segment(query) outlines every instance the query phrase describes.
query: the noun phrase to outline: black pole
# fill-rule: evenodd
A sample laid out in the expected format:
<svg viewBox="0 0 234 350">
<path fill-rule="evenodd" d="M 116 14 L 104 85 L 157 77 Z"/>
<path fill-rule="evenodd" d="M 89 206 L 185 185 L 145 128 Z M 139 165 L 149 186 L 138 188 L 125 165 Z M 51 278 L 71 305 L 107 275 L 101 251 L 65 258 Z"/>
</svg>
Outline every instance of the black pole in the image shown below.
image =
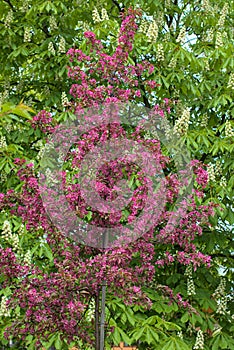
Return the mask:
<svg viewBox="0 0 234 350">
<path fill-rule="evenodd" d="M 95 350 L 100 350 L 99 335 L 99 300 L 100 292 L 98 289 L 97 294 L 95 298 Z"/>
<path fill-rule="evenodd" d="M 102 296 L 101 307 L 101 311 L 100 330 L 100 349 L 98 350 L 104 350 L 105 340 L 105 311 L 106 293 L 106 283 L 105 278 L 102 283 Z M 108 244 L 108 232 L 105 231 L 103 234 L 103 253 Z"/>
<path fill-rule="evenodd" d="M 102 294 L 101 311 L 100 329 L 100 350 L 104 350 L 105 334 L 105 310 L 106 292 L 106 281 L 103 281 L 102 288 Z"/>
</svg>

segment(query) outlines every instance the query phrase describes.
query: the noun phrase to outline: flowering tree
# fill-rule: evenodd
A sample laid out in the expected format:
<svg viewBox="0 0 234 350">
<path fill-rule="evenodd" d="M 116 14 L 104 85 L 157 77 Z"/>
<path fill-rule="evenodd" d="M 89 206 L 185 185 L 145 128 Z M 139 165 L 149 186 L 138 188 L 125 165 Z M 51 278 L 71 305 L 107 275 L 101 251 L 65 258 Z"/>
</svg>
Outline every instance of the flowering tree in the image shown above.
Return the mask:
<svg viewBox="0 0 234 350">
<path fill-rule="evenodd" d="M 191 275 L 201 264 L 210 265 L 211 258 L 197 249 L 196 240 L 202 233 L 202 227 L 210 227 L 208 218 L 213 212 L 213 205 L 202 205 L 203 190 L 207 184 L 208 177 L 200 162 L 194 161 L 189 164 L 195 175 L 196 181 L 196 190 L 182 202 L 176 223 L 167 229 L 168 220 L 173 213 L 173 204 L 184 185 L 180 179 L 179 174 L 173 173 L 173 162 L 169 157 L 163 154 L 158 140 L 145 138 L 144 126 L 131 130 L 125 129 L 123 124 L 109 124 L 107 135 L 106 125 L 84 133 L 76 146 L 79 152 L 71 153 L 64 166 L 74 175 L 68 180 L 64 174 L 64 182 L 66 197 L 72 208 L 78 210 L 78 214 L 84 221 L 108 225 L 126 224 L 135 219 L 144 208 L 147 191 L 146 177 L 137 167 L 121 158 L 121 162 L 114 161 L 102 168 L 97 183 L 97 191 L 105 198 L 114 198 L 116 194 L 115 183 L 125 175 L 134 190 L 134 194 L 127 213 L 106 216 L 93 212 L 90 217 L 90 210 L 82 199 L 79 186 L 75 181 L 75 174 L 87 152 L 98 142 L 104 142 L 110 137 L 117 138 L 121 136 L 129 137 L 148 148 L 155 160 L 166 173 L 163 190 L 166 196 L 166 204 L 158 220 L 154 224 L 153 228 L 128 245 L 109 249 L 103 252 L 99 249 L 76 244 L 63 236 L 48 218 L 43 207 L 37 177 L 31 164 L 19 159 L 14 162 L 20 167 L 18 175 L 22 185 L 20 192 L 11 190 L 1 196 L 1 207 L 9 211 L 13 217 L 21 217 L 26 235 L 22 235 L 21 242 L 13 232 L 9 222 L 5 221 L 3 227 L 4 245 L 1 249 L 1 270 L 3 277 L 3 286 L 11 293 L 10 301 L 2 300 L 2 310 L 8 312 L 4 316 L 9 317 L 9 308 L 15 307 L 15 319 L 5 334 L 18 337 L 35 347 L 40 346 L 43 341 L 41 333 L 49 343 L 55 341 L 55 347 L 65 346 L 78 338 L 87 346 L 95 343 L 98 350 L 98 331 L 89 312 L 92 308 L 93 300 L 97 321 L 99 317 L 99 301 L 100 281 L 105 279 L 111 300 L 125 300 L 126 305 L 152 306 L 152 300 L 142 286 L 149 287 L 156 281 L 157 295 L 167 299 L 173 304 L 188 310 L 188 317 L 199 314 L 187 301 L 183 301 L 179 293 L 175 294 L 171 288 L 163 284 L 159 284 L 157 276 L 159 268 L 176 265 L 187 266 L 186 272 L 190 282 L 188 294 L 194 294 L 194 287 Z M 104 52 L 104 47 L 92 32 L 86 32 L 85 36 L 89 45 L 89 54 L 72 48 L 68 53 L 72 64 L 68 73 L 75 82 L 69 90 L 74 99 L 69 105 L 75 115 L 84 108 L 105 103 L 109 104 L 141 99 L 141 89 L 154 89 L 157 83 L 149 78 L 155 67 L 145 60 L 131 63 L 129 54 L 133 51 L 133 40 L 137 29 L 136 18 L 140 13 L 130 10 L 123 17 L 117 48 L 111 56 Z M 176 341 L 184 349 L 187 344 L 178 338 L 171 338 L 170 334 L 181 328 L 154 314 L 149 317 L 148 330 L 151 322 L 160 326 L 151 335 L 152 339 L 145 332 L 142 338 L 148 337 L 148 344 L 154 342 L 164 344 Z M 46 240 L 41 253 L 42 260 L 31 264 L 30 253 L 22 257 L 23 245 L 30 247 L 30 235 Z M 52 116 L 43 110 L 32 121 L 32 128 L 38 128 L 45 134 L 54 133 L 56 129 Z M 153 117 L 164 118 L 173 106 L 167 99 L 164 105 L 155 105 Z M 128 342 L 135 342 L 140 337 L 134 336 L 128 338 Z M 57 333 L 56 341 L 50 336 Z M 122 336 L 129 337 L 122 329 Z M 50 266 L 45 266 L 46 261 L 50 261 Z"/>
<path fill-rule="evenodd" d="M 142 70 L 137 66 L 143 78 L 136 87 L 131 81 L 124 81 L 124 75 L 118 80 L 119 75 L 107 70 L 110 79 L 112 74 L 116 80 L 114 84 L 108 80 L 108 76 L 103 80 L 97 79 L 93 73 L 79 75 L 79 68 L 82 72 L 81 60 L 85 64 L 89 62 L 85 59 L 90 55 L 92 67 L 101 69 L 100 60 L 96 60 L 83 45 L 84 56 L 76 50 L 70 50 L 71 58 L 79 57 L 77 77 L 71 68 L 70 75 L 72 79 L 80 79 L 72 88 L 71 92 L 74 97 L 73 105 L 79 109 L 82 98 L 86 102 L 82 107 L 88 106 L 89 101 L 104 102 L 106 98 L 121 97 L 121 101 L 126 101 L 134 97 L 137 101 L 141 101 L 147 106 L 154 106 L 156 99 L 155 90 L 158 96 L 168 96 L 168 88 L 172 97 L 179 100 L 176 105 L 171 106 L 171 114 L 161 106 L 159 110 L 164 109 L 168 120 L 174 120 L 175 130 L 187 144 L 194 157 L 212 165 L 208 167 L 209 179 L 209 188 L 204 199 L 210 196 L 219 201 L 223 200 L 225 209 L 222 215 L 228 221 L 229 225 L 217 221 L 217 216 L 213 220 L 212 232 L 207 226 L 203 230 L 203 236 L 195 240 L 197 247 L 214 257 L 212 266 L 209 270 L 201 268 L 195 272 L 189 267 L 184 275 L 185 270 L 177 265 L 174 252 L 170 252 L 165 265 L 165 257 L 162 253 L 166 247 L 161 242 L 154 246 L 154 255 L 157 259 L 157 266 L 155 272 L 157 284 L 147 290 L 148 295 L 153 303 L 152 307 L 153 311 L 143 311 L 140 306 L 128 307 L 124 305 L 110 293 L 108 305 L 110 314 L 110 322 L 115 328 L 112 339 L 116 342 L 124 338 L 129 344 L 131 340 L 127 339 L 127 335 L 131 330 L 133 342 L 140 339 L 144 347 L 148 344 L 158 344 L 157 335 L 160 331 L 160 327 L 171 327 L 173 333 L 173 325 L 162 323 L 162 319 L 181 325 L 185 341 L 189 345 L 191 338 L 194 344 L 197 335 L 196 348 L 203 348 L 203 336 L 208 348 L 227 348 L 232 343 L 228 335 L 231 331 L 230 318 L 227 312 L 228 295 L 225 289 L 225 284 L 230 288 L 228 279 L 232 279 L 230 275 L 219 283 L 216 269 L 221 263 L 227 268 L 231 260 L 230 251 L 230 225 L 233 221 L 230 203 L 232 187 L 231 167 L 233 163 L 230 157 L 232 146 L 232 134 L 230 117 L 231 109 L 230 95 L 232 91 L 232 78 L 229 74 L 233 63 L 230 57 L 230 33 L 228 27 L 230 15 L 221 2 L 217 5 L 223 10 L 220 20 L 212 11 L 213 7 L 207 1 L 201 6 L 186 8 L 184 2 L 178 5 L 168 2 L 163 9 L 153 4 L 150 9 L 146 10 L 146 14 L 157 12 L 157 18 L 141 20 L 137 19 L 141 26 L 135 36 L 135 44 L 131 53 L 128 57 L 128 65 L 139 65 L 145 54 L 155 68 L 154 72 L 150 72 L 152 82 L 144 76 L 146 70 Z M 31 255 L 34 264 L 46 273 L 44 280 L 51 275 L 51 271 L 58 271 L 58 265 L 54 265 L 53 259 L 61 255 L 59 250 L 52 253 L 51 249 L 54 245 L 49 245 L 42 240 L 45 228 L 38 227 L 36 232 L 34 228 L 41 220 L 45 220 L 36 196 L 34 202 L 29 201 L 30 213 L 38 214 L 31 223 L 31 217 L 27 216 L 22 209 L 25 205 L 24 198 L 37 188 L 37 178 L 31 179 L 31 185 L 24 185 L 24 196 L 19 204 L 19 195 L 14 195 L 10 191 L 5 198 L 7 204 L 17 202 L 17 216 L 8 216 L 8 210 L 3 214 L 2 229 L 6 237 L 2 244 L 4 248 L 9 247 L 13 248 L 18 259 L 11 276 L 16 279 L 11 284 L 15 287 L 22 277 L 15 272 L 21 270 L 20 266 L 30 264 Z M 162 288 L 158 285 L 168 285 L 175 291 L 190 299 L 191 303 L 199 310 L 199 315 L 180 311 L 178 312 L 174 304 L 168 305 L 158 292 Z M 42 137 L 44 131 L 51 131 L 51 116 L 42 111 L 34 120 L 34 125 L 42 124 L 43 132 L 27 127 L 26 132 L 31 143 L 39 138 L 34 133 Z M 99 14 L 95 9 L 94 14 L 95 25 L 94 30 L 103 40 L 106 35 L 105 30 L 111 31 L 107 22 L 103 22 Z M 115 55 L 113 61 L 121 71 L 131 76 L 135 82 L 138 78 L 137 72 L 129 71 L 126 61 L 117 63 Z M 104 60 L 109 58 L 102 50 L 92 33 L 87 33 L 88 39 L 96 45 L 95 52 L 100 54 L 98 57 Z M 67 187 L 67 194 L 70 201 L 75 207 L 79 198 L 74 198 L 73 192 L 78 189 L 74 184 Z M 21 221 L 17 218 L 21 217 L 32 225 L 23 235 L 17 235 L 18 230 L 22 233 Z M 184 39 L 188 41 L 188 31 L 196 34 L 196 45 L 189 44 L 189 50 L 184 43 Z M 11 25 L 17 26 L 18 22 L 13 20 L 20 14 L 16 11 L 11 22 L 5 30 L 12 36 L 21 31 L 10 31 Z M 58 29 L 53 29 L 53 34 L 49 29 L 46 35 L 55 44 Z M 50 51 L 53 58 L 47 65 L 54 64 L 54 68 L 61 57 L 53 54 L 51 44 Z M 26 18 L 36 14 L 39 4 L 34 4 Z M 107 52 L 113 49 L 115 37 L 110 35 Z M 2 314 L 7 316 L 6 303 L 6 296 L 2 301 Z M 50 89 L 57 102 L 60 94 L 56 94 L 56 88 L 50 84 Z M 167 338 L 165 347 L 176 347 L 175 342 Z M 99 251 L 84 252 L 84 257 L 98 255 Z M 208 29 L 214 30 L 214 34 L 209 34 L 211 39 L 203 40 Z M 50 340 L 59 348 L 59 334 Z M 86 300 L 86 290 L 80 291 L 83 304 Z M 102 195 L 113 196 L 112 191 L 102 186 L 106 192 Z M 21 173 L 21 181 L 28 183 L 28 176 Z M 165 21 L 166 32 L 159 30 L 162 26 L 162 16 Z M 41 24 L 48 17 L 47 13 L 41 13 Z M 36 35 L 37 45 L 43 49 L 40 42 L 41 35 Z M 17 62 L 23 62 L 24 56 L 19 52 Z M 109 26 L 117 27 L 116 21 L 109 20 Z M 31 47 L 30 41 L 19 46 L 20 50 L 25 46 Z M 85 90 L 79 89 L 80 80 L 85 84 Z M 64 248 L 64 236 L 57 245 Z M 34 61 L 35 65 L 26 65 L 29 69 L 34 69 L 38 63 Z M 207 59 L 212 70 L 208 71 L 205 65 Z M 89 220 L 89 209 L 82 214 L 87 216 L 85 220 Z M 90 80 L 96 78 L 96 83 L 90 87 Z M 42 62 L 41 56 L 35 55 L 30 55 Z M 198 71 L 206 81 L 197 78 Z M 168 288 L 167 293 L 173 301 L 172 293 Z M 57 242 L 59 235 L 56 233 L 53 243 Z M 156 89 L 152 89 L 156 83 L 162 84 Z M 8 297 L 9 288 L 2 292 Z M 64 91 L 70 82 L 65 80 Z M 33 344 L 32 338 L 28 337 L 26 341 Z M 88 145 L 82 149 L 83 153 L 89 149 Z M 60 68 L 46 71 L 55 73 Z M 108 90 L 107 85 L 112 85 L 114 90 Z M 117 131 L 122 134 L 126 129 L 122 128 Z M 164 41 L 164 36 L 169 34 L 170 38 Z M 149 280 L 144 280 L 145 286 L 149 285 Z M 150 70 L 150 63 L 143 67 Z M 228 186 L 224 186 L 225 177 L 228 182 Z M 218 84 L 219 88 L 214 90 L 214 84 Z M 23 276 L 29 272 L 22 269 Z M 39 6 L 47 10 L 44 3 Z M 146 39 L 149 45 L 144 49 Z M 45 86 L 44 77 L 40 83 Z M 135 256 L 137 263 L 139 265 L 139 257 Z M 130 84 L 130 89 L 126 89 L 126 84 Z M 9 143 L 8 133 L 4 133 Z M 9 218 L 11 223 L 3 223 Z M 172 187 L 177 185 L 175 178 Z M 184 108 L 186 104 L 193 109 Z M 143 141 L 144 131 L 140 135 Z M 9 152 L 7 146 L 3 152 Z M 32 159 L 31 149 L 30 156 L 25 158 Z M 95 299 L 95 293 L 89 304 Z M 156 320 L 157 315 L 164 316 Z M 26 292 L 25 301 L 29 300 Z M 204 62 L 201 56 L 205 53 Z M 117 16 L 114 9 L 112 15 Z M 35 25 L 33 36 L 37 30 Z M 216 15 L 220 12 L 214 9 Z M 140 55 L 138 49 L 142 46 Z M 155 61 L 155 51 L 157 51 L 157 56 Z M 96 142 L 90 136 L 92 143 Z M 46 266 L 50 260 L 51 266 Z M 217 184 L 216 179 L 222 180 Z M 207 129 L 203 133 L 205 124 Z M 198 96 L 202 93 L 203 99 Z M 197 16 L 192 16 L 195 11 Z M 59 119 L 59 114 L 54 120 Z M 133 186 L 138 186 L 133 181 Z M 35 84 L 33 91 L 37 89 Z M 130 137 L 130 131 L 126 134 Z M 79 159 L 75 159 L 76 165 Z M 8 56 L 3 54 L 4 59 Z M 16 80 L 13 76 L 12 82 Z M 37 277 L 39 272 L 35 271 Z M 67 35 L 66 40 L 70 41 Z M 182 115 L 180 119 L 180 110 Z M 164 296 L 166 291 L 164 287 Z"/>
</svg>

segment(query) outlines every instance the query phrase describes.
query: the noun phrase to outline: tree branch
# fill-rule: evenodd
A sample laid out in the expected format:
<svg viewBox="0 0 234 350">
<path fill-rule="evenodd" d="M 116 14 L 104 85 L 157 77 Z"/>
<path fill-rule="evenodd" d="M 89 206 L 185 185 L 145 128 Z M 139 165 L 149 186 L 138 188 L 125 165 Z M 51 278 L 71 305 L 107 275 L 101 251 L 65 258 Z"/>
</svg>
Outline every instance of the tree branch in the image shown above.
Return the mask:
<svg viewBox="0 0 234 350">
<path fill-rule="evenodd" d="M 124 11 L 124 6 L 122 9 L 119 4 L 116 0 L 112 0 L 113 4 L 117 7 L 120 13 L 123 13 Z"/>
<path fill-rule="evenodd" d="M 140 86 L 140 87 L 142 90 L 144 94 L 143 95 L 143 101 L 145 105 L 147 108 L 151 108 L 148 98 L 146 96 L 146 92 L 145 87 L 142 83 Z"/>
<path fill-rule="evenodd" d="M 4 0 L 11 8 L 14 12 L 15 11 L 14 7 L 10 1 L 11 0 Z"/>
<path fill-rule="evenodd" d="M 222 253 L 215 253 L 217 254 L 213 253 L 215 254 L 211 254 L 209 255 L 213 258 L 223 258 L 230 259 L 234 259 L 234 255 L 231 254 L 227 255 L 226 255 Z"/>
</svg>

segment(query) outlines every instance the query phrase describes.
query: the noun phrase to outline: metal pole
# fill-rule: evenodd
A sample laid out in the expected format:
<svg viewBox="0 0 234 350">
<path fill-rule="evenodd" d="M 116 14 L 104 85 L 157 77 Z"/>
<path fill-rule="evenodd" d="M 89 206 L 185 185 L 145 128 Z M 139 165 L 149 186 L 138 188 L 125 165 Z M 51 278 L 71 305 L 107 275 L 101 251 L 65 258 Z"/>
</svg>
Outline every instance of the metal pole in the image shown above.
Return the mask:
<svg viewBox="0 0 234 350">
<path fill-rule="evenodd" d="M 106 291 L 106 281 L 104 281 L 102 285 L 102 294 L 101 311 L 100 329 L 100 350 L 104 350 L 105 331 L 105 309 Z"/>
<path fill-rule="evenodd" d="M 106 293 L 106 282 L 107 281 L 103 280 L 102 285 L 102 292 L 101 309 L 100 328 L 100 350 L 104 350 L 105 336 L 105 311 Z M 107 247 L 108 241 L 108 232 L 105 231 L 103 234 L 103 252 L 106 247 Z"/>
<path fill-rule="evenodd" d="M 97 295 L 95 297 L 95 350 L 100 350 L 100 345 L 99 328 L 99 301 L 100 291 L 98 288 Z"/>
</svg>

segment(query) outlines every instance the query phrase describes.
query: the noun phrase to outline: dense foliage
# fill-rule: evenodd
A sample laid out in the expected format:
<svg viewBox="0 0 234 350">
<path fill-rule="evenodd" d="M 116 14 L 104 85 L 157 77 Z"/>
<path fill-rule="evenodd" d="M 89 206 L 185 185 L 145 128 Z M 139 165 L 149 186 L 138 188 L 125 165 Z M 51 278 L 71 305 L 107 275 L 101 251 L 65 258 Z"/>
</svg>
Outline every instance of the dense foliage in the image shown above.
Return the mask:
<svg viewBox="0 0 234 350">
<path fill-rule="evenodd" d="M 135 283 L 131 288 L 137 288 L 144 283 L 144 294 L 151 300 L 151 309 L 147 311 L 136 301 L 134 306 L 123 304 L 123 295 L 114 296 L 110 291 L 107 302 L 107 313 L 109 324 L 115 328 L 106 341 L 110 344 L 123 340 L 130 344 L 140 341 L 139 347 L 171 349 L 184 348 L 209 349 L 233 349 L 231 319 L 233 304 L 231 297 L 233 274 L 233 203 L 233 101 L 233 30 L 231 9 L 226 2 L 182 2 L 135 2 L 134 6 L 142 9 L 142 16 L 137 16 L 131 24 L 136 33 L 130 48 L 133 32 L 122 44 L 126 46 L 127 57 L 118 57 L 117 44 L 121 46 L 121 12 L 133 3 L 126 1 L 119 5 L 116 1 L 104 3 L 65 1 L 21 1 L 4 1 L 0 4 L 2 14 L 0 31 L 2 44 L 1 62 L 3 67 L 1 74 L 2 85 L 1 130 L 1 167 L 2 192 L 12 189 L 2 200 L 5 208 L 1 217 L 2 235 L 1 239 L 2 269 L 10 268 L 1 281 L 10 285 L 2 290 L 2 331 L 16 318 L 21 325 L 27 312 L 28 321 L 35 323 L 36 313 L 34 302 L 36 292 L 32 290 L 32 304 L 27 304 L 30 300 L 28 286 L 34 283 L 38 286 L 39 302 L 52 308 L 54 328 L 48 328 L 49 340 L 46 347 L 54 343 L 58 349 L 67 346 L 60 340 L 66 332 L 66 341 L 69 340 L 69 325 L 65 333 L 61 317 L 56 318 L 55 297 L 61 287 L 68 292 L 70 298 L 76 290 L 77 276 L 71 263 L 72 277 L 65 274 L 61 280 L 57 280 L 67 261 L 93 256 L 97 268 L 100 256 L 83 248 L 82 252 L 57 234 L 52 238 L 45 240 L 45 227 L 40 227 L 42 215 L 36 186 L 38 163 L 46 138 L 45 129 L 36 127 L 47 112 L 42 112 L 29 124 L 34 112 L 48 107 L 53 116 L 49 116 L 46 126 L 64 121 L 79 104 L 86 106 L 88 100 L 102 102 L 109 96 L 122 96 L 122 101 L 137 101 L 152 109 L 157 103 L 163 108 L 163 99 L 168 98 L 171 111 L 165 115 L 174 126 L 173 130 L 191 153 L 191 157 L 208 165 L 208 183 L 203 197 L 196 201 L 196 207 L 204 208 L 210 200 L 221 205 L 223 210 L 216 209 L 216 214 L 211 220 L 212 227 L 203 225 L 203 235 L 195 239 L 196 249 L 212 259 L 210 269 L 200 267 L 195 271 L 187 261 L 178 261 L 188 265 L 186 269 L 175 260 L 177 248 L 161 259 L 162 252 L 167 251 L 168 247 L 150 242 L 151 237 L 147 237 L 149 248 L 154 246 L 153 275 L 145 276 L 143 280 L 134 280 L 133 273 L 127 278 Z M 84 73 L 79 81 L 79 73 L 87 64 L 90 48 L 93 44 L 104 45 L 105 53 L 100 48 L 92 62 L 95 69 L 105 66 L 108 73 L 106 77 L 98 78 Z M 42 319 L 38 316 L 38 329 L 27 327 L 26 338 L 14 336 L 17 348 L 34 348 L 34 334 L 41 331 Z M 95 297 L 95 286 L 87 288 L 86 283 L 78 301 L 76 320 L 80 317 L 80 307 L 87 305 L 92 310 Z M 141 269 L 141 262 L 135 250 L 120 251 L 123 265 L 130 259 L 133 265 Z M 11 311 L 7 309 L 6 300 L 13 293 L 22 304 Z M 112 70 L 119 71 L 121 79 L 116 81 L 111 91 L 108 87 Z M 183 309 L 177 293 L 181 294 L 198 312 Z M 55 286 L 54 297 L 45 301 L 43 293 L 50 285 Z M 22 279 L 29 269 L 35 269 L 35 275 L 41 278 L 35 281 L 29 277 Z M 92 338 L 94 332 L 88 330 L 90 317 L 83 319 L 83 326 Z M 125 269 L 123 271 L 122 291 L 127 293 Z M 94 272 L 91 262 L 90 271 L 89 281 L 91 286 Z M 68 59 L 77 57 L 79 62 L 74 66 Z M 114 62 L 113 69 L 108 71 L 111 57 Z M 14 334 L 23 332 L 23 328 L 17 327 Z M 26 169 L 16 176 L 20 166 Z M 81 339 L 88 340 L 87 334 L 80 335 Z M 25 166 L 33 160 L 35 167 Z M 10 214 L 9 207 L 15 208 L 15 212 Z M 115 251 L 113 267 L 118 256 Z M 25 224 L 33 221 L 32 225 L 25 228 Z M 28 211 L 20 211 L 23 205 Z M 95 35 L 103 44 L 96 42 Z M 68 57 L 65 52 L 71 47 Z M 176 191 L 175 179 L 172 185 Z M 2 335 L 2 342 L 8 344 Z M 18 160 L 14 158 L 23 158 L 27 161 Z M 91 42 L 91 46 L 87 45 L 87 39 Z M 65 258 L 57 261 L 57 256 Z M 74 85 L 72 79 L 78 79 Z M 200 215 L 206 215 L 203 209 Z M 33 219 L 33 213 L 39 215 Z"/>
</svg>

